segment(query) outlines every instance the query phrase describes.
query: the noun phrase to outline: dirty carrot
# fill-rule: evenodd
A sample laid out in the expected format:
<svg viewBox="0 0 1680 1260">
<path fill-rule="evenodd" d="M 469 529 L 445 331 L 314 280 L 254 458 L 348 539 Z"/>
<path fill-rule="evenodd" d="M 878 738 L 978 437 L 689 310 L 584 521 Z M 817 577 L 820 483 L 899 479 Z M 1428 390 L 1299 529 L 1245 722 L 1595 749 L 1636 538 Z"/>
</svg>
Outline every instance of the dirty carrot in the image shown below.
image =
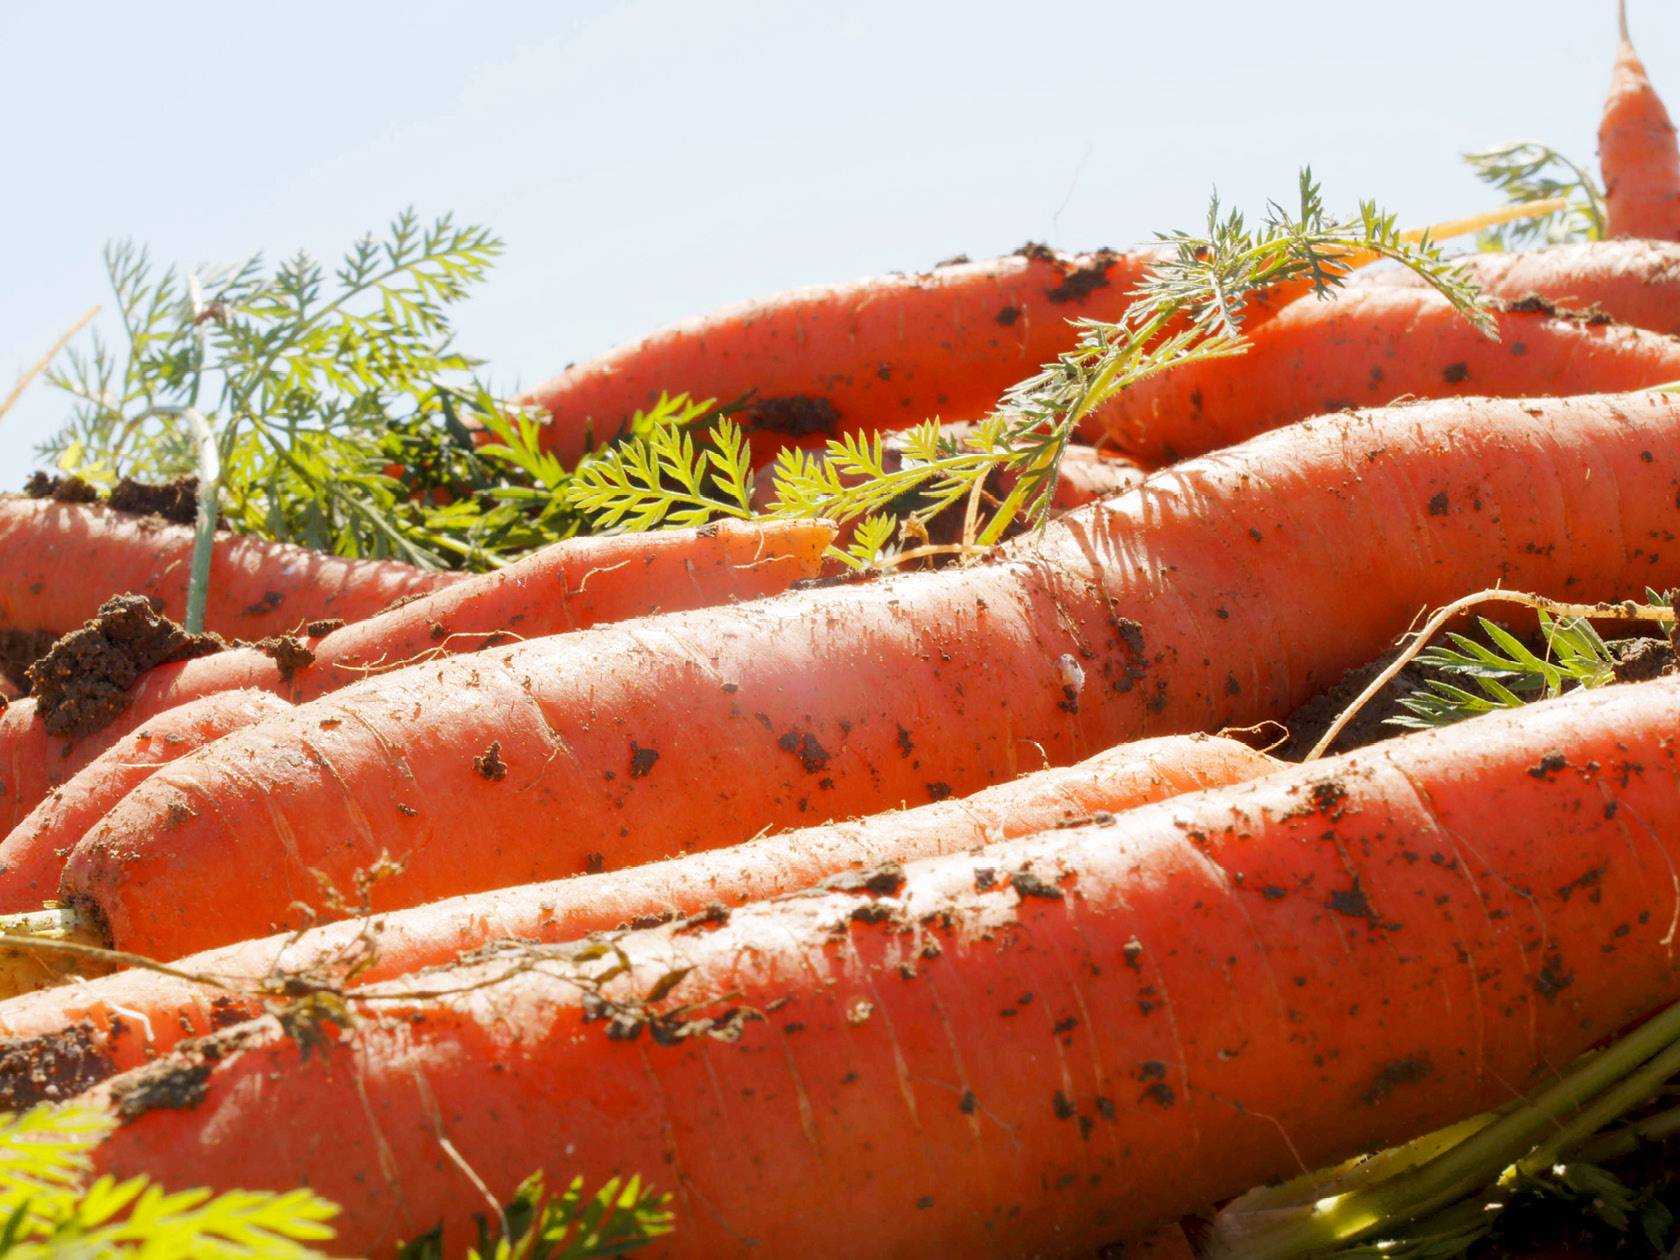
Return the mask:
<svg viewBox="0 0 1680 1260">
<path fill-rule="evenodd" d="M 0 719 L 0 821 L 9 831 L 54 783 L 65 781 L 115 739 L 179 704 L 232 688 L 259 688 L 298 702 L 404 664 L 657 612 L 756 598 L 819 574 L 823 550 L 835 533 L 826 521 L 721 522 L 694 530 L 564 539 L 494 573 L 466 576 L 450 586 L 340 628 L 332 621 L 308 624 L 298 635 L 272 636 L 256 644 L 153 667 L 129 659 L 138 637 L 129 631 L 109 636 L 95 656 L 101 668 L 134 666 L 132 681 L 114 680 L 93 668 L 87 653 L 77 653 L 61 694 L 16 703 Z M 101 703 L 89 705 L 87 692 L 98 691 Z M 60 747 L 63 737 L 74 741 L 67 755 Z"/>
<path fill-rule="evenodd" d="M 1597 1039 L 1680 994 L 1680 882 L 1679 678 L 1580 693 L 1133 810 L 1114 819 L 904 865 L 888 877 L 567 947 L 510 949 L 476 964 L 370 985 L 352 1004 L 370 1020 L 300 1038 L 264 1018 L 107 1083 L 89 1095 L 125 1121 L 95 1155 L 99 1171 L 120 1177 L 146 1171 L 184 1185 L 311 1188 L 345 1205 L 337 1245 L 366 1255 L 444 1222 L 445 1237 L 462 1238 L 487 1198 L 504 1201 L 536 1156 L 592 1185 L 611 1175 L 657 1168 L 674 1195 L 669 1257 L 918 1255 L 1075 1256 L 1282 1175 L 1403 1140 L 1499 1103 L 1549 1077 Z"/>
<path fill-rule="evenodd" d="M 140 785 L 76 846 L 60 894 L 100 922 L 115 947 L 170 958 L 289 926 L 320 872 L 343 890 L 385 853 L 407 864 L 372 890 L 376 910 L 600 868 L 616 869 L 757 832 L 966 794 L 1046 763 L 1066 765 L 1123 740 L 1279 718 L 1382 650 L 1423 607 L 1496 583 L 1587 599 L 1633 597 L 1680 580 L 1680 410 L 1659 396 L 1619 395 L 1565 399 L 1451 400 L 1320 419 L 1154 475 L 1133 490 L 1067 514 L 983 564 L 805 590 L 733 607 L 667 614 L 442 660 L 370 679 L 228 736 Z"/>
<path fill-rule="evenodd" d="M 56 896 L 64 858 L 76 841 L 125 795 L 159 767 L 233 730 L 287 709 L 287 702 L 262 691 L 243 689 L 215 693 L 159 713 L 100 754 L 42 801 L 0 843 L 0 912 L 32 911 Z"/>
<path fill-rule="evenodd" d="M 1077 335 L 1067 321 L 1083 316 L 1113 319 L 1123 310 L 1150 262 L 1148 253 L 1067 255 L 1031 244 L 1012 255 L 980 262 L 957 261 L 923 273 L 877 276 L 847 283 L 795 290 L 729 307 L 671 326 L 570 369 L 532 390 L 522 401 L 543 408 L 553 418 L 542 434 L 547 447 L 567 463 L 617 437 L 634 411 L 650 408 L 665 390 L 726 403 L 752 395 L 740 417 L 752 439 L 755 460 L 766 463 L 783 445 L 811 446 L 859 429 L 904 428 L 935 416 L 962 421 L 987 415 L 1003 390 L 1071 346 Z"/>
<path fill-rule="evenodd" d="M 135 592 L 161 601 L 166 614 L 178 621 L 184 616 L 193 530 L 97 505 L 0 495 L 0 603 L 0 627 L 55 637 L 76 628 L 110 596 Z M 469 575 L 420 569 L 397 561 L 347 559 L 281 543 L 223 535 L 215 543 L 205 627 L 227 637 L 255 639 L 293 631 L 311 619 L 326 617 L 356 620 L 375 613 L 398 598 L 444 588 Z"/>
<path fill-rule="evenodd" d="M 1619 46 L 1598 135 L 1601 168 L 1605 188 L 1606 236 L 1680 241 L 1680 150 L 1674 125 L 1629 38 L 1624 0 L 1620 2 Z"/>
<path fill-rule="evenodd" d="M 1496 315 L 1499 340 L 1484 337 L 1435 291 L 1388 287 L 1350 288 L 1334 301 L 1296 301 L 1255 333 L 1246 354 L 1191 364 L 1139 382 L 1106 404 L 1092 420 L 1120 449 L 1148 463 L 1164 463 L 1240 441 L 1264 429 L 1348 407 L 1383 405 L 1395 399 L 1464 396 L 1529 396 L 1630 390 L 1680 380 L 1680 340 L 1613 324 L 1601 316 L 1570 316 L 1534 299 L 1508 305 Z"/>
<path fill-rule="evenodd" d="M 1604 313 L 1619 323 L 1668 335 L 1680 334 L 1680 244 L 1646 239 L 1563 243 L 1535 250 L 1477 253 L 1461 260 L 1478 286 L 1490 296 L 1515 303 L 1534 294 L 1564 310 Z M 1349 284 L 1419 288 L 1424 282 L 1407 268 L 1366 272 Z"/>
<path fill-rule="evenodd" d="M 723 404 L 744 401 L 741 418 L 760 466 L 785 446 L 822 446 L 828 439 L 863 430 L 899 430 L 935 417 L 948 421 L 971 421 L 990 414 L 1004 390 L 1072 347 L 1079 334 L 1069 321 L 1079 318 L 1118 319 L 1160 255 L 1153 249 L 1071 255 L 1029 244 L 1011 255 L 975 263 L 961 258 L 923 273 L 876 276 L 847 283 L 794 290 L 735 305 L 675 324 L 563 372 L 519 400 L 549 412 L 543 442 L 567 464 L 621 435 L 634 412 L 651 408 L 663 393 L 680 391 Z M 1309 279 L 1292 279 L 1251 295 L 1244 322 L 1250 330 L 1312 289 Z M 1550 203 L 1505 208 L 1428 229 L 1435 240 L 1546 211 Z M 1348 270 L 1373 262 L 1377 255 L 1361 253 L 1338 260 Z M 1414 243 L 1427 233 L 1414 229 L 1401 235 Z"/>
<path fill-rule="evenodd" d="M 356 983 L 367 983 L 450 962 L 497 939 L 560 943 L 629 924 L 663 922 L 717 905 L 732 906 L 802 890 L 842 874 L 943 853 L 963 852 L 1013 837 L 1123 811 L 1146 802 L 1269 773 L 1282 764 L 1235 741 L 1207 736 L 1173 736 L 1118 746 L 1069 768 L 1043 770 L 966 797 L 844 823 L 765 836 L 731 846 L 613 872 L 467 895 L 387 914 L 374 921 L 346 920 L 310 931 L 249 941 L 176 961 L 172 976 L 139 968 L 0 1002 L 0 1108 L 16 1111 L 146 1061 L 189 1036 L 202 1035 L 264 1008 L 255 991 L 274 992 L 287 975 L 306 975 L 314 984 L 344 979 L 354 966 Z M 83 955 L 41 955 L 42 969 L 25 975 L 32 984 L 90 965 Z M 179 973 L 219 978 L 226 988 L 183 981 Z"/>
</svg>

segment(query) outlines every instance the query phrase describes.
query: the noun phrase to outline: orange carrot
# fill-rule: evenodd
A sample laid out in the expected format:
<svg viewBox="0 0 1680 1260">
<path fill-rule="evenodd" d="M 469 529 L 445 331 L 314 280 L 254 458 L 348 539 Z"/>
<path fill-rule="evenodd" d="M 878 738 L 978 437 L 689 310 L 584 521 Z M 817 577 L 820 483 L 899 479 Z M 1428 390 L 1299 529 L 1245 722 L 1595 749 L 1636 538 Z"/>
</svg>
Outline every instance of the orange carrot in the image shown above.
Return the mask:
<svg viewBox="0 0 1680 1260">
<path fill-rule="evenodd" d="M 480 649 L 499 641 L 552 634 L 668 609 L 691 608 L 773 593 L 819 573 L 822 551 L 833 536 L 833 527 L 821 521 L 729 522 L 688 530 L 621 536 L 578 537 L 554 544 L 494 573 L 475 576 L 343 628 L 318 626 L 294 642 L 271 643 L 265 648 L 240 648 L 146 670 L 127 690 L 128 707 L 100 730 L 79 734 L 67 754 L 59 749 L 56 729 L 26 700 L 0 715 L 0 825 L 10 831 L 55 783 L 64 782 L 122 735 L 180 704 L 232 688 L 259 688 L 298 702 L 409 662 Z"/>
<path fill-rule="evenodd" d="M 878 276 L 842 284 L 796 290 L 730 307 L 671 326 L 567 371 L 532 390 L 524 401 L 549 411 L 553 421 L 544 431 L 544 444 L 567 464 L 618 436 L 633 412 L 650 407 L 664 390 L 727 402 L 753 395 L 741 417 L 752 439 L 755 459 L 765 463 L 784 445 L 811 446 L 860 429 L 903 428 L 935 416 L 958 421 L 987 415 L 1004 389 L 1072 346 L 1077 334 L 1067 321 L 1082 316 L 1117 318 L 1147 268 L 1149 253 L 1060 255 L 1040 245 L 1003 258 L 943 265 L 925 273 Z"/>
<path fill-rule="evenodd" d="M 1066 764 L 1123 740 L 1279 717 L 1379 652 L 1419 609 L 1498 582 L 1575 598 L 1632 597 L 1680 578 L 1680 549 L 1668 542 L 1680 519 L 1680 409 L 1661 397 L 1621 395 L 1572 399 L 1450 401 L 1313 421 L 1150 477 L 1134 490 L 1066 515 L 987 564 L 792 593 L 738 607 L 670 614 L 458 657 L 368 680 L 221 739 L 136 788 L 75 848 L 60 893 L 101 920 L 117 946 L 169 958 L 286 926 L 322 871 L 342 889 L 383 853 L 407 859 L 406 869 L 374 888 L 377 909 L 730 843 L 742 834 L 969 793 L 1039 763 Z"/>
<path fill-rule="evenodd" d="M 310 1188 L 344 1205 L 337 1246 L 367 1255 L 438 1224 L 459 1248 L 487 1199 L 504 1201 L 538 1158 L 552 1179 L 641 1173 L 672 1193 L 676 1229 L 658 1252 L 664 1257 L 1073 1256 L 1276 1177 L 1405 1139 L 1512 1098 L 1645 1011 L 1680 998 L 1674 872 L 1680 860 L 1680 678 L 1578 693 L 1135 810 L 1114 819 L 905 865 L 893 880 L 772 902 L 579 946 L 523 951 L 362 989 L 353 1007 L 373 1017 L 349 1031 L 304 1040 L 260 1020 L 103 1085 L 90 1096 L 125 1120 L 94 1156 L 100 1173 L 215 1187 Z"/>
<path fill-rule="evenodd" d="M 1535 295 L 1570 311 L 1600 311 L 1620 323 L 1668 335 L 1680 334 L 1680 245 L 1661 241 L 1622 240 L 1565 243 L 1530 251 L 1476 253 L 1461 260 L 1478 286 L 1490 296 L 1513 302 Z M 1395 268 L 1363 273 L 1355 284 L 1422 288 L 1425 282 L 1408 268 Z"/>
<path fill-rule="evenodd" d="M 1345 407 L 1381 405 L 1402 397 L 1433 398 L 1469 395 L 1525 396 L 1630 390 L 1680 380 L 1680 341 L 1594 318 L 1559 317 L 1539 301 L 1512 305 L 1497 316 L 1500 341 L 1484 337 L 1433 290 L 1372 287 L 1349 289 L 1333 301 L 1296 301 L 1255 333 L 1246 354 L 1191 364 L 1139 382 L 1110 401 L 1091 421 L 1122 449 L 1146 462 L 1164 463 L 1240 441 L 1262 430 Z"/>
<path fill-rule="evenodd" d="M 1132 489 L 1141 482 L 1146 474 L 1144 469 L 1130 458 L 1115 452 L 1073 444 L 1068 447 L 1060 469 L 1053 505 L 1056 510 L 1065 510 Z"/>
<path fill-rule="evenodd" d="M 1598 134 L 1600 158 L 1605 190 L 1606 236 L 1635 237 L 1669 241 L 1680 241 L 1680 150 L 1674 126 L 1627 34 L 1625 0 L 1620 0 L 1620 44 Z"/>
<path fill-rule="evenodd" d="M 736 905 L 797 891 L 843 872 L 974 849 L 1006 839 L 1129 809 L 1145 802 L 1268 773 L 1281 764 L 1234 741 L 1204 736 L 1177 736 L 1122 745 L 1070 768 L 1042 770 L 968 797 L 845 823 L 761 837 L 735 846 L 613 872 L 464 896 L 388 914 L 374 921 L 337 922 L 300 936 L 289 934 L 242 943 L 181 960 L 174 970 L 254 985 L 289 973 L 329 980 L 368 960 L 367 940 L 376 942 L 371 964 L 354 975 L 363 984 L 450 962 L 495 940 L 513 939 L 559 943 L 638 922 L 661 922 L 717 904 Z M 145 970 L 133 970 L 0 1002 L 0 1107 L 13 1111 L 62 1094 L 68 1079 L 80 1088 L 164 1052 L 186 1037 L 201 1035 L 262 1011 L 261 1001 Z M 60 1068 L 43 1072 L 46 1057 Z"/>
<path fill-rule="evenodd" d="M 133 592 L 161 601 L 166 614 L 179 622 L 184 615 L 193 530 L 96 506 L 0 495 L 0 617 L 0 627 L 63 634 L 82 624 L 110 596 Z M 424 571 L 399 562 L 347 559 L 284 544 L 220 534 L 214 547 L 205 628 L 225 636 L 255 639 L 293 631 L 312 619 L 334 617 L 349 621 L 369 616 L 399 598 L 442 588 L 469 576 L 461 573 Z"/>
<path fill-rule="evenodd" d="M 231 690 L 210 695 L 162 712 L 93 759 L 61 788 L 54 791 L 0 842 L 0 912 L 32 911 L 56 895 L 65 854 L 118 801 L 159 767 L 233 730 L 285 710 L 289 705 L 272 695 L 256 690 Z"/>
</svg>

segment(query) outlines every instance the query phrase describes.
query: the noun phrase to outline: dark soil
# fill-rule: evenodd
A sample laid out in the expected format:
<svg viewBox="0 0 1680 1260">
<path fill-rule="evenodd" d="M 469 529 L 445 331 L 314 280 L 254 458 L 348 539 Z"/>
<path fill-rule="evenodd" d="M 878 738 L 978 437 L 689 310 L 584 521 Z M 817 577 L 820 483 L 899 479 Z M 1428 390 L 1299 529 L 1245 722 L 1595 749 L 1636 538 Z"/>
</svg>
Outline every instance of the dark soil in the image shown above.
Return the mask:
<svg viewBox="0 0 1680 1260">
<path fill-rule="evenodd" d="M 1291 713 L 1283 722 L 1289 733 L 1287 741 L 1273 751 L 1275 755 L 1286 760 L 1301 760 L 1360 692 L 1395 659 L 1397 652 L 1391 652 L 1346 672 L 1339 681 Z M 1433 672 L 1413 661 L 1356 715 L 1327 752 L 1342 753 L 1402 734 L 1406 729 L 1385 723 L 1385 719 L 1404 713 L 1398 703 L 1399 699 L 1425 687 Z"/>
<path fill-rule="evenodd" d="M 100 730 L 131 704 L 130 688 L 141 673 L 159 664 L 206 655 L 223 649 L 227 644 L 216 634 L 192 635 L 160 614 L 146 597 L 130 594 L 110 598 L 84 626 L 60 638 L 27 672 L 43 723 L 50 734 L 75 738 Z"/>
<path fill-rule="evenodd" d="M 1290 737 L 1273 751 L 1275 755 L 1286 760 L 1300 760 L 1361 691 L 1396 657 L 1392 651 L 1348 672 L 1335 684 L 1294 711 L 1284 722 Z M 1412 692 L 1425 689 L 1431 677 L 1465 683 L 1414 661 L 1402 670 L 1353 719 L 1328 751 L 1333 754 L 1353 750 L 1405 733 L 1408 728 L 1391 725 L 1385 720 L 1405 713 L 1397 701 Z M 1618 646 L 1619 662 L 1614 671 L 1619 682 L 1643 681 L 1680 670 L 1671 647 L 1665 640 L 1633 639 Z M 1527 646 L 1539 653 L 1544 648 L 1537 636 L 1518 636 L 1529 640 Z"/>
<path fill-rule="evenodd" d="M 0 1040 L 0 1110 L 17 1113 L 43 1101 L 65 1101 L 112 1075 L 110 1059 L 99 1049 L 85 1024 L 75 1024 L 44 1036 Z"/>
<path fill-rule="evenodd" d="M 24 493 L 32 498 L 50 498 L 56 501 L 70 503 L 93 503 L 99 501 L 99 493 L 93 485 L 76 476 L 65 477 L 38 471 L 31 474 L 24 487 Z"/>
<path fill-rule="evenodd" d="M 1066 275 L 1061 284 L 1045 294 L 1048 300 L 1054 303 L 1082 302 L 1096 290 L 1109 287 L 1107 272 L 1117 257 L 1108 251 L 1099 251 L 1089 264 Z"/>
<path fill-rule="evenodd" d="M 196 477 L 185 477 L 159 485 L 148 485 L 126 477 L 113 489 L 106 504 L 114 510 L 140 515 L 155 515 L 175 524 L 192 524 L 196 520 L 198 500 L 198 481 Z"/>
<path fill-rule="evenodd" d="M 134 515 L 154 516 L 176 524 L 190 524 L 195 521 L 197 510 L 197 477 L 183 477 L 167 483 L 154 485 L 123 478 L 104 501 L 111 509 Z M 24 493 L 33 498 L 49 498 L 59 502 L 85 504 L 101 502 L 101 497 L 96 487 L 79 477 L 54 475 L 39 471 L 30 475 L 24 487 Z"/>
<path fill-rule="evenodd" d="M 157 1109 L 189 1110 L 197 1106 L 207 1095 L 207 1081 L 213 1065 L 207 1062 L 181 1062 L 176 1059 L 169 1059 L 131 1071 L 112 1087 L 111 1094 L 118 1115 L 126 1121 Z"/>
<path fill-rule="evenodd" d="M 500 740 L 491 743 L 484 753 L 474 757 L 473 762 L 476 772 L 486 780 L 496 782 L 505 779 L 508 767 L 501 755 Z"/>
<path fill-rule="evenodd" d="M 1634 639 L 1620 646 L 1618 662 L 1614 668 L 1617 681 L 1626 682 L 1648 681 L 1667 673 L 1675 673 L 1677 666 L 1673 649 L 1669 643 L 1661 639 Z"/>
<path fill-rule="evenodd" d="M 795 438 L 815 435 L 830 436 L 836 434 L 840 416 L 834 405 L 826 398 L 803 395 L 790 395 L 781 397 L 760 399 L 747 404 L 741 411 L 742 422 L 750 429 L 774 431 Z"/>
<path fill-rule="evenodd" d="M 25 694 L 29 693 L 30 685 L 26 670 L 50 649 L 55 638 L 49 631 L 30 631 L 5 629 L 0 631 L 0 674 Z"/>
<path fill-rule="evenodd" d="M 257 641 L 251 645 L 276 661 L 282 681 L 289 681 L 298 670 L 312 664 L 316 658 L 315 653 L 294 635 L 270 636 Z"/>
</svg>

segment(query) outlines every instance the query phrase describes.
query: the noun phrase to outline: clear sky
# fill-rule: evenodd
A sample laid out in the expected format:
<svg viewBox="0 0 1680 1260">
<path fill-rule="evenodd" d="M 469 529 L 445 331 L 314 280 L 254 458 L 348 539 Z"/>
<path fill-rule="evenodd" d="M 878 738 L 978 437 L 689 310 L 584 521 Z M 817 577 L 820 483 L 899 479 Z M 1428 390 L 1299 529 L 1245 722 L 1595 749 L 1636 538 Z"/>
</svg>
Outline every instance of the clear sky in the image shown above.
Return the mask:
<svg viewBox="0 0 1680 1260">
<path fill-rule="evenodd" d="M 524 385 L 680 316 L 782 288 L 1007 251 L 1029 238 L 1068 248 L 1121 245 L 1200 220 L 1210 188 L 1252 209 L 1292 193 L 1297 167 L 1311 162 L 1335 207 L 1371 196 L 1416 224 L 1494 205 L 1457 159 L 1461 150 L 1511 138 L 1536 137 L 1588 161 L 1614 48 L 1614 0 L 1443 1 L 1342 5 L 1283 0 L 1147 0 L 921 3 L 916 0 L 579 0 L 117 4 L 8 4 L 0 18 L 0 221 L 8 263 L 0 290 L 0 391 L 91 303 L 107 298 L 98 255 L 108 238 L 134 236 L 162 260 L 190 264 L 306 249 L 328 257 L 406 204 L 491 225 L 509 244 L 503 263 L 458 314 L 459 347 L 489 361 L 498 386 Z M 66 400 L 40 381 L 0 424 L 0 489 L 21 484 L 36 444 L 64 415 Z M 1633 34 L 1657 83 L 1680 109 L 1680 3 L 1631 0 Z"/>
</svg>

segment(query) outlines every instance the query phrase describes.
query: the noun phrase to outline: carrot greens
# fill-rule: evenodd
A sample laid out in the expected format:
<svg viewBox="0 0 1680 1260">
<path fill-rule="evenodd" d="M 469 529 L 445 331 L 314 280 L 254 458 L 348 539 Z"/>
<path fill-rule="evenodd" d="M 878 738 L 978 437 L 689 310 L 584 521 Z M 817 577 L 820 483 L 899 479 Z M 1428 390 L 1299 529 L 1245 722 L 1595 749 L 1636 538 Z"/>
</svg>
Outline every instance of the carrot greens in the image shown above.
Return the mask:
<svg viewBox="0 0 1680 1260">
<path fill-rule="evenodd" d="M 1502 191 L 1513 205 L 1563 197 L 1568 205 L 1542 217 L 1528 218 L 1484 230 L 1477 240 L 1483 250 L 1503 251 L 1577 240 L 1599 240 L 1605 236 L 1604 194 L 1588 170 L 1546 144 L 1528 139 L 1500 144 L 1463 155 L 1480 180 Z"/>
</svg>

